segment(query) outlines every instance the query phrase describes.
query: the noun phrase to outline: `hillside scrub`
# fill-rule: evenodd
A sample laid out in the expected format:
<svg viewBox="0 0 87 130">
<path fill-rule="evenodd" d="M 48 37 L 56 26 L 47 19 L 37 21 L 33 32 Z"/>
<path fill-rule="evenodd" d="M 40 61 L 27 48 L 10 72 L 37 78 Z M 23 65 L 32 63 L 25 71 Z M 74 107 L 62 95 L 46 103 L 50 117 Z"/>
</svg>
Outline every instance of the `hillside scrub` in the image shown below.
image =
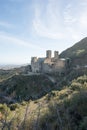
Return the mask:
<svg viewBox="0 0 87 130">
<path fill-rule="evenodd" d="M 1 82 L 0 84 L 0 88 L 2 92 L 6 93 L 7 96 L 9 96 L 16 101 L 20 101 L 19 102 L 23 100 L 27 101 L 31 99 L 37 99 L 44 95 L 48 92 L 51 91 L 51 90 L 54 86 L 52 82 L 44 76 L 42 75 L 35 76 L 37 75 L 29 76 L 17 75 L 15 76 L 14 76 L 5 81 Z"/>
<path fill-rule="evenodd" d="M 40 130 L 49 130 L 47 129 L 54 130 L 86 130 L 87 126 L 87 76 L 85 75 L 83 76 L 76 78 L 78 79 L 73 80 L 69 86 L 65 86 L 62 90 L 59 91 L 59 90 L 52 91 L 47 94 L 41 98 L 33 101 L 32 100 L 18 104 L 8 105 L 4 104 L 0 105 L 0 111 L 3 116 L 3 117 L 0 122 L 1 129 L 2 128 L 4 128 L 4 130 L 35 130 L 33 129 Z"/>
</svg>

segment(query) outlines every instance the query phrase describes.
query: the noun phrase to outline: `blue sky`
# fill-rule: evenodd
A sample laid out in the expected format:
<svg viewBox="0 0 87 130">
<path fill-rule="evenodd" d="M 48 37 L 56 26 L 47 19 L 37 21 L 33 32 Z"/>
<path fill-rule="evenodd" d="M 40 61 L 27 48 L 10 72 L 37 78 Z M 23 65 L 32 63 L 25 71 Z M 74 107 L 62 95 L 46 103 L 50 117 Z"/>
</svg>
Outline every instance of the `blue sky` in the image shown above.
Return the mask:
<svg viewBox="0 0 87 130">
<path fill-rule="evenodd" d="M 71 46 L 76 42 L 87 36 L 87 0 L 36 0 L 0 0 L 0 64 L 22 64 L 29 63 L 30 61 L 31 56 L 35 56 L 44 57 L 45 55 L 45 51 L 48 49 L 54 50 L 58 50 L 60 52 L 67 48 Z"/>
</svg>

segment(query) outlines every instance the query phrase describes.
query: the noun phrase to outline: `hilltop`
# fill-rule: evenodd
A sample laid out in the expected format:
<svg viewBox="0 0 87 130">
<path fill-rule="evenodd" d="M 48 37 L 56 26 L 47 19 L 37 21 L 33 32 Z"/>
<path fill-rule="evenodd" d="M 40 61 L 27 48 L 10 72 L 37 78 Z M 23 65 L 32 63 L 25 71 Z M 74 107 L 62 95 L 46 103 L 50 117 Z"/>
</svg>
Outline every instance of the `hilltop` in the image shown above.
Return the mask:
<svg viewBox="0 0 87 130">
<path fill-rule="evenodd" d="M 65 58 L 71 58 L 73 66 L 74 65 L 83 65 L 81 66 L 87 65 L 87 37 L 83 39 L 75 44 L 71 47 L 67 49 L 60 54 L 60 57 Z"/>
</svg>

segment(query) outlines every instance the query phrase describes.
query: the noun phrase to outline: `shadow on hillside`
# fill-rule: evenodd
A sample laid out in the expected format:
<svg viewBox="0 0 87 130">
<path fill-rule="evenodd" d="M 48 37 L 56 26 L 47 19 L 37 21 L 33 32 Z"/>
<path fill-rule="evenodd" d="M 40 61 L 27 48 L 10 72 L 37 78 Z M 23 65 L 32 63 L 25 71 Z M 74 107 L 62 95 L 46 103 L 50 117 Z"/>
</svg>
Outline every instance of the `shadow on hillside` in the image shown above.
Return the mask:
<svg viewBox="0 0 87 130">
<path fill-rule="evenodd" d="M 53 89 L 55 88 L 54 85 L 55 84 L 51 82 L 46 76 L 42 75 L 39 75 L 35 76 L 37 75 L 33 76 L 35 75 L 30 76 L 16 75 L 17 76 L 13 76 L 13 77 L 6 80 L 0 83 L 0 96 L 1 100 L 0 100 L 3 104 L 3 102 L 9 103 L 13 103 L 20 102 L 24 100 L 27 101 L 31 99 L 32 100 L 38 99 L 40 98 L 49 92 Z"/>
</svg>

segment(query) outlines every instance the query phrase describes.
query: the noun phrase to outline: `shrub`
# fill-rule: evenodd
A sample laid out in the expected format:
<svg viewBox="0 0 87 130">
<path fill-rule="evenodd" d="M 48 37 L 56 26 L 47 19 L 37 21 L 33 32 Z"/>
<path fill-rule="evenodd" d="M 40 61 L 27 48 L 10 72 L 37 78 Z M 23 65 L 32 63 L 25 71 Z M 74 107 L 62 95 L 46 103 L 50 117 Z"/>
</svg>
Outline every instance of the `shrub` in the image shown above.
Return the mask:
<svg viewBox="0 0 87 130">
<path fill-rule="evenodd" d="M 0 104 L 0 110 L 3 114 L 4 113 L 10 110 L 7 106 L 6 104 Z"/>
<path fill-rule="evenodd" d="M 18 108 L 19 108 L 19 104 L 17 103 L 13 104 L 10 105 L 10 110 L 13 111 Z"/>
<path fill-rule="evenodd" d="M 77 82 L 72 82 L 71 87 L 72 90 L 80 90 L 82 88 L 82 84 Z"/>
</svg>

